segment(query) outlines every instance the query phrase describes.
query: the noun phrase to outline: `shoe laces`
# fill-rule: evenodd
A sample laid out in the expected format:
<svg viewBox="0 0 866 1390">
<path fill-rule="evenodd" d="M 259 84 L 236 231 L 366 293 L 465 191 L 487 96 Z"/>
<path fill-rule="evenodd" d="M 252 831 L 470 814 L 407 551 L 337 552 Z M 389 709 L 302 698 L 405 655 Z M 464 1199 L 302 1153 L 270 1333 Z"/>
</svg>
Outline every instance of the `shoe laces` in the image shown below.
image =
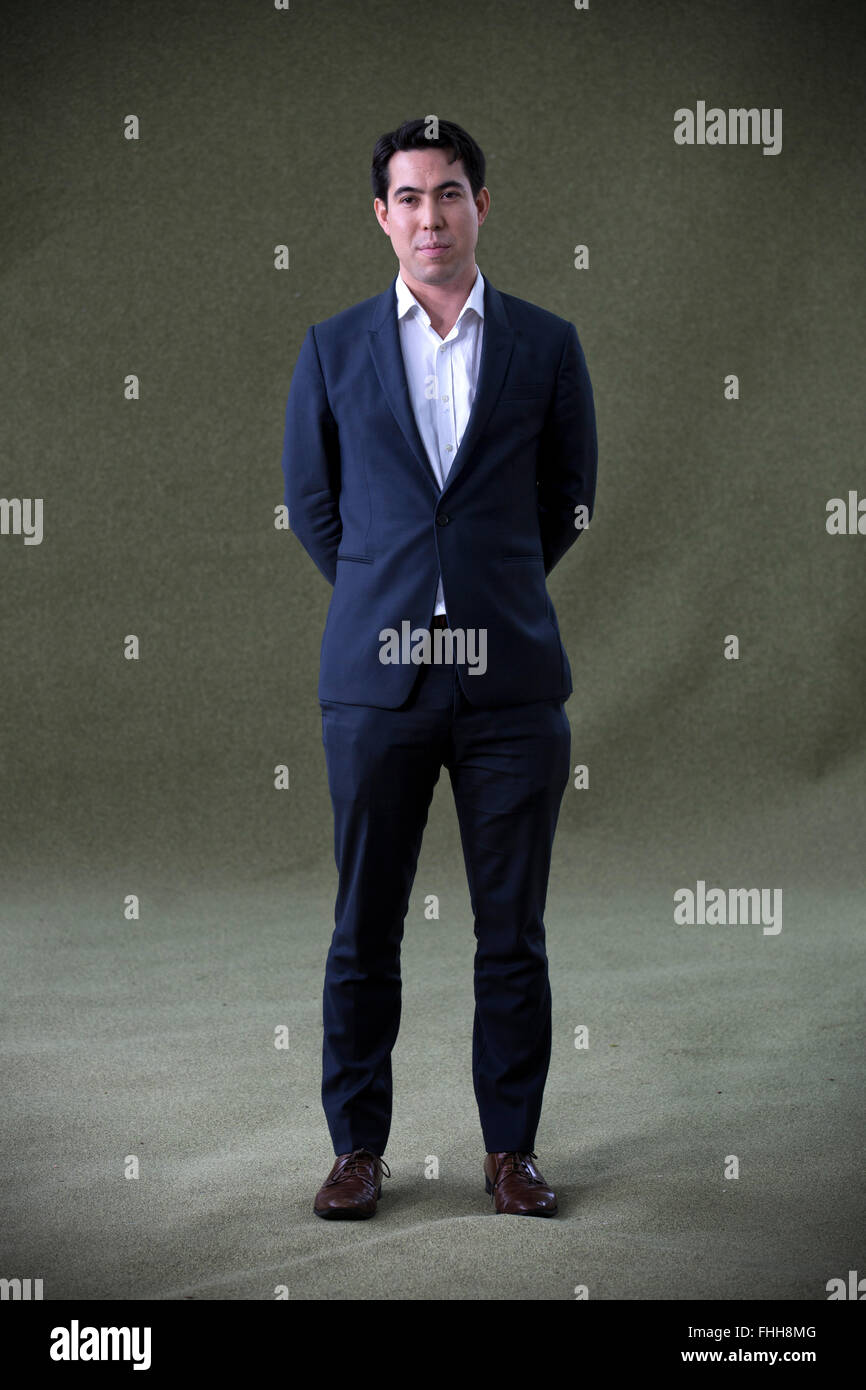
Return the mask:
<svg viewBox="0 0 866 1390">
<path fill-rule="evenodd" d="M 344 1162 L 338 1173 L 331 1180 L 331 1185 L 335 1185 L 351 1177 L 357 1177 L 368 1178 L 368 1174 L 362 1171 L 362 1165 L 366 1165 L 371 1157 L 378 1162 L 382 1171 L 387 1177 L 391 1176 L 388 1166 L 382 1158 L 366 1148 L 360 1148 L 351 1152 Z"/>
<path fill-rule="evenodd" d="M 502 1162 L 495 1178 L 494 1187 L 498 1186 L 505 1176 L 510 1173 L 521 1172 L 529 1184 L 543 1187 L 547 1184 L 540 1178 L 531 1173 L 529 1169 L 528 1160 L 537 1158 L 537 1154 L 533 1151 L 526 1152 L 510 1152 Z"/>
</svg>

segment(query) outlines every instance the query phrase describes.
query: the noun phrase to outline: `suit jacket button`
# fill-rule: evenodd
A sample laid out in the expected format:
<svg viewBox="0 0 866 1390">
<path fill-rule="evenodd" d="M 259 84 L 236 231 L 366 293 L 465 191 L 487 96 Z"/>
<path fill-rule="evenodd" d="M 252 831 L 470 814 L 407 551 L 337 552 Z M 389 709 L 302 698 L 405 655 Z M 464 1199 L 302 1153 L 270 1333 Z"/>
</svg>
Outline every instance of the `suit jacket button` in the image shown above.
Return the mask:
<svg viewBox="0 0 866 1390">
<path fill-rule="evenodd" d="M 439 513 L 436 518 L 437 525 L 442 526 L 449 524 L 450 519 L 448 515 L 443 513 Z"/>
</svg>

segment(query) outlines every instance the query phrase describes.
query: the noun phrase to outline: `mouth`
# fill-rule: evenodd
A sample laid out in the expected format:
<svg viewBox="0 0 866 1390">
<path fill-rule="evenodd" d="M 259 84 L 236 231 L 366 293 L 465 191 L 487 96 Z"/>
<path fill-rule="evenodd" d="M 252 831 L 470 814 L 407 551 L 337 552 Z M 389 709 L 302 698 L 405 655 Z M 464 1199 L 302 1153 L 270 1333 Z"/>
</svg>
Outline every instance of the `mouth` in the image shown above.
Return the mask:
<svg viewBox="0 0 866 1390">
<path fill-rule="evenodd" d="M 418 248 L 420 253 L 435 258 L 442 255 L 451 247 L 448 244 L 436 243 L 421 246 Z"/>
</svg>

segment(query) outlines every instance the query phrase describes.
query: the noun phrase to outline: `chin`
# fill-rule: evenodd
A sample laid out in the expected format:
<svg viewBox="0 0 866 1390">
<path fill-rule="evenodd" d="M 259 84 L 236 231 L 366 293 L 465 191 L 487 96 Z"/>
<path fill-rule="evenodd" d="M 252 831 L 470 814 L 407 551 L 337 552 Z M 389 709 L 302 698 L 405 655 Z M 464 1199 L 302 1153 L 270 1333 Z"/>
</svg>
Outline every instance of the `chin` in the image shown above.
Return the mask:
<svg viewBox="0 0 866 1390">
<path fill-rule="evenodd" d="M 441 261 L 429 261 L 422 257 L 420 257 L 421 262 L 420 269 L 434 276 L 441 276 L 444 274 L 449 277 L 453 275 L 456 267 L 454 262 L 446 264 Z"/>
</svg>

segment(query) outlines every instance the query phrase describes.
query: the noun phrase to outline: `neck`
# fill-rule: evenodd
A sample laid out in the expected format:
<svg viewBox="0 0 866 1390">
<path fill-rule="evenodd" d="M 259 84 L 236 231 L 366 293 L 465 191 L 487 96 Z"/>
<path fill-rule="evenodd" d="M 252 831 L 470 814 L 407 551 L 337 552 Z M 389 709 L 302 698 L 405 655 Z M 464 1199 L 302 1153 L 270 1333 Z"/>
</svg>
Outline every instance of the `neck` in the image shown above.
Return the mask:
<svg viewBox="0 0 866 1390">
<path fill-rule="evenodd" d="M 473 260 L 471 267 L 457 279 L 442 285 L 432 285 L 417 281 L 401 266 L 400 271 L 401 277 L 430 318 L 432 327 L 440 337 L 445 337 L 453 326 L 474 285 L 479 270 Z"/>
</svg>

